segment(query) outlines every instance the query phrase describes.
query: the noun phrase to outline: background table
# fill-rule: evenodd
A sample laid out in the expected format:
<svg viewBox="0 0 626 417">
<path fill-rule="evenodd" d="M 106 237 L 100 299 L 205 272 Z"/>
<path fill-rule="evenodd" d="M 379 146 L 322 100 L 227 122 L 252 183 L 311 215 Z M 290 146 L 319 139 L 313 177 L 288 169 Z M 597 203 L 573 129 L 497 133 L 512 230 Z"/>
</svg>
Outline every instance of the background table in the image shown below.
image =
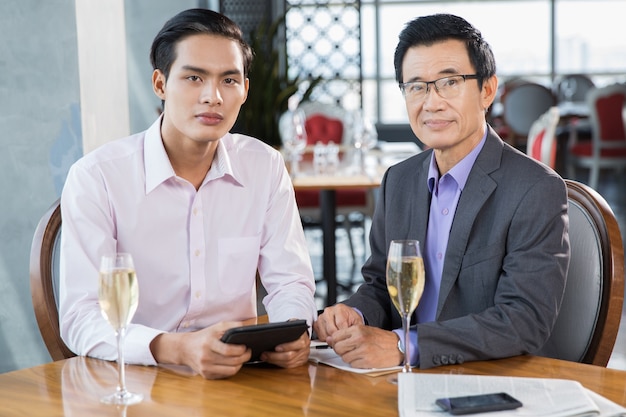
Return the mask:
<svg viewBox="0 0 626 417">
<path fill-rule="evenodd" d="M 335 229 L 336 207 L 336 190 L 341 189 L 358 189 L 377 188 L 380 184 L 383 175 L 370 177 L 365 175 L 327 175 L 323 176 L 303 176 L 297 177 L 292 180 L 295 190 L 315 190 L 320 192 L 320 201 L 323 256 L 322 263 L 322 275 L 327 284 L 326 306 L 336 304 L 337 298 L 336 257 L 336 238 Z"/>
<path fill-rule="evenodd" d="M 311 160 L 312 147 L 306 148 L 305 161 L 301 166 L 301 173 L 291 179 L 295 190 L 314 190 L 320 192 L 321 223 L 323 238 L 323 278 L 327 284 L 326 306 L 333 305 L 337 302 L 336 247 L 335 223 L 336 213 L 336 191 L 342 189 L 371 189 L 379 187 L 386 169 L 392 165 L 418 153 L 422 151 L 415 142 L 380 142 L 375 149 L 368 152 L 366 156 L 366 173 L 360 174 L 352 174 L 346 164 L 346 159 L 342 160 L 339 171 L 333 175 L 314 175 Z M 345 147 L 341 147 L 341 152 L 349 161 L 350 157 Z"/>
<path fill-rule="evenodd" d="M 398 415 L 397 386 L 387 383 L 387 376 L 372 377 L 346 372 L 322 365 L 310 364 L 293 369 L 282 369 L 266 366 L 246 366 L 234 377 L 223 380 L 208 381 L 181 368 L 175 370 L 161 367 L 127 366 L 127 385 L 130 390 L 143 393 L 144 402 L 124 409 L 99 403 L 99 397 L 114 390 L 117 379 L 116 364 L 95 359 L 77 357 L 8 373 L 0 374 L 0 416 L 146 416 L 150 417 L 169 416 L 304 416 L 348 416 L 377 417 Z M 589 365 L 531 356 L 521 356 L 505 359 L 446 366 L 418 372 L 557 378 L 578 380 L 586 387 L 622 405 L 626 405 L 626 372 Z"/>
</svg>

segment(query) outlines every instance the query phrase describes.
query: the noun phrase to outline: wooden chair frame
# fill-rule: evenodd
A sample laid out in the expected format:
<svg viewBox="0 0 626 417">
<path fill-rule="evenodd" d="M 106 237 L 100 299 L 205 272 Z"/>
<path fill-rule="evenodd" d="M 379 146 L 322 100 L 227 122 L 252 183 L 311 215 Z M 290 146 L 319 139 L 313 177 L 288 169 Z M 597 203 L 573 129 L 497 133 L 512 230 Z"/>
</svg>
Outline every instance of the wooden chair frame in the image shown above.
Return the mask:
<svg viewBox="0 0 626 417">
<path fill-rule="evenodd" d="M 585 210 L 592 221 L 598 234 L 603 263 L 601 271 L 602 277 L 601 300 L 594 330 L 587 349 L 580 362 L 602 366 L 606 366 L 610 358 L 616 339 L 621 319 L 624 295 L 624 249 L 618 223 L 610 207 L 603 197 L 590 187 L 577 181 L 565 180 L 567 187 L 569 203 L 574 202 Z"/>
<path fill-rule="evenodd" d="M 59 317 L 55 291 L 56 279 L 54 272 L 55 254 L 60 234 L 62 221 L 61 217 L 60 200 L 57 200 L 46 212 L 42 217 L 36 229 L 32 243 L 30 258 L 30 279 L 31 295 L 35 314 L 41 335 L 50 355 L 54 361 L 60 360 L 76 356 L 65 344 L 61 337 L 59 327 Z"/>
</svg>

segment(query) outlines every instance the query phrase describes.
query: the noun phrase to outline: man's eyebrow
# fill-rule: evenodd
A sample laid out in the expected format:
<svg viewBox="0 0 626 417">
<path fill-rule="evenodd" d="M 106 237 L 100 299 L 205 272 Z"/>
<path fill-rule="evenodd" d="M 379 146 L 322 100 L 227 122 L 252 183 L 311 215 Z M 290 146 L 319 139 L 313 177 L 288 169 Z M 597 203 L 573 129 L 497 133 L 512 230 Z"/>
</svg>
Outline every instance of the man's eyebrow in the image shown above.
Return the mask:
<svg viewBox="0 0 626 417">
<path fill-rule="evenodd" d="M 456 75 L 460 74 L 458 70 L 453 68 L 447 68 L 438 72 L 437 80 L 439 78 L 440 78 L 452 75 Z M 407 82 L 429 81 L 432 81 L 430 80 L 425 80 L 421 77 L 417 76 L 410 78 Z"/>
<path fill-rule="evenodd" d="M 198 73 L 202 75 L 206 75 L 210 72 L 202 68 L 191 65 L 184 65 L 183 64 L 182 69 L 186 71 L 194 72 Z M 241 71 L 237 69 L 230 69 L 224 71 L 220 74 L 221 76 L 236 75 L 243 75 Z"/>
</svg>

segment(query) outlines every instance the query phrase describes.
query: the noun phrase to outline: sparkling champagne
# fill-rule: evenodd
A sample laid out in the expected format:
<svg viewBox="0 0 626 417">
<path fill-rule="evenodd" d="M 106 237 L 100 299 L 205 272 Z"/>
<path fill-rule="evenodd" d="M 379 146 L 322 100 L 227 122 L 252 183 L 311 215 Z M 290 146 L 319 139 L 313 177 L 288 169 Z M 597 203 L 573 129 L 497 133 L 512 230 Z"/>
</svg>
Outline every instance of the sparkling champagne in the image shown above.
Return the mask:
<svg viewBox="0 0 626 417">
<path fill-rule="evenodd" d="M 138 306 L 138 285 L 134 269 L 115 269 L 108 272 L 100 272 L 99 299 L 101 311 L 104 317 L 111 325 L 115 329 L 125 328 L 130 322 Z"/>
<path fill-rule="evenodd" d="M 421 257 L 409 256 L 405 256 L 396 258 L 389 257 L 387 267 L 387 284 L 388 292 L 393 303 L 400 314 L 411 314 L 416 308 L 424 290 L 425 278 L 425 273 L 423 260 Z"/>
</svg>

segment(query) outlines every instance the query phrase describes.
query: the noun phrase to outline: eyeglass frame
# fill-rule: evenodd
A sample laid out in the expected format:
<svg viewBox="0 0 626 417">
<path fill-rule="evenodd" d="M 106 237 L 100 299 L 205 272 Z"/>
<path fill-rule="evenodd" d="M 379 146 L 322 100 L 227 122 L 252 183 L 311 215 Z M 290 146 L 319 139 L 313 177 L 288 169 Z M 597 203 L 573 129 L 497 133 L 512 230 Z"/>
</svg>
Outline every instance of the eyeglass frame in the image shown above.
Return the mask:
<svg viewBox="0 0 626 417">
<path fill-rule="evenodd" d="M 399 83 L 399 87 L 402 93 L 405 98 L 407 97 L 406 92 L 406 87 L 410 85 L 418 84 L 419 83 L 426 84 L 426 90 L 423 96 L 418 100 L 424 100 L 427 96 L 430 90 L 431 83 L 434 86 L 435 90 L 439 96 L 445 99 L 449 99 L 440 94 L 439 87 L 437 86 L 437 82 L 448 79 L 456 77 L 460 77 L 463 79 L 463 83 L 465 83 L 467 79 L 474 79 L 479 80 L 479 74 L 453 74 L 448 76 L 442 77 L 435 80 L 429 81 L 411 81 L 403 83 Z"/>
</svg>

